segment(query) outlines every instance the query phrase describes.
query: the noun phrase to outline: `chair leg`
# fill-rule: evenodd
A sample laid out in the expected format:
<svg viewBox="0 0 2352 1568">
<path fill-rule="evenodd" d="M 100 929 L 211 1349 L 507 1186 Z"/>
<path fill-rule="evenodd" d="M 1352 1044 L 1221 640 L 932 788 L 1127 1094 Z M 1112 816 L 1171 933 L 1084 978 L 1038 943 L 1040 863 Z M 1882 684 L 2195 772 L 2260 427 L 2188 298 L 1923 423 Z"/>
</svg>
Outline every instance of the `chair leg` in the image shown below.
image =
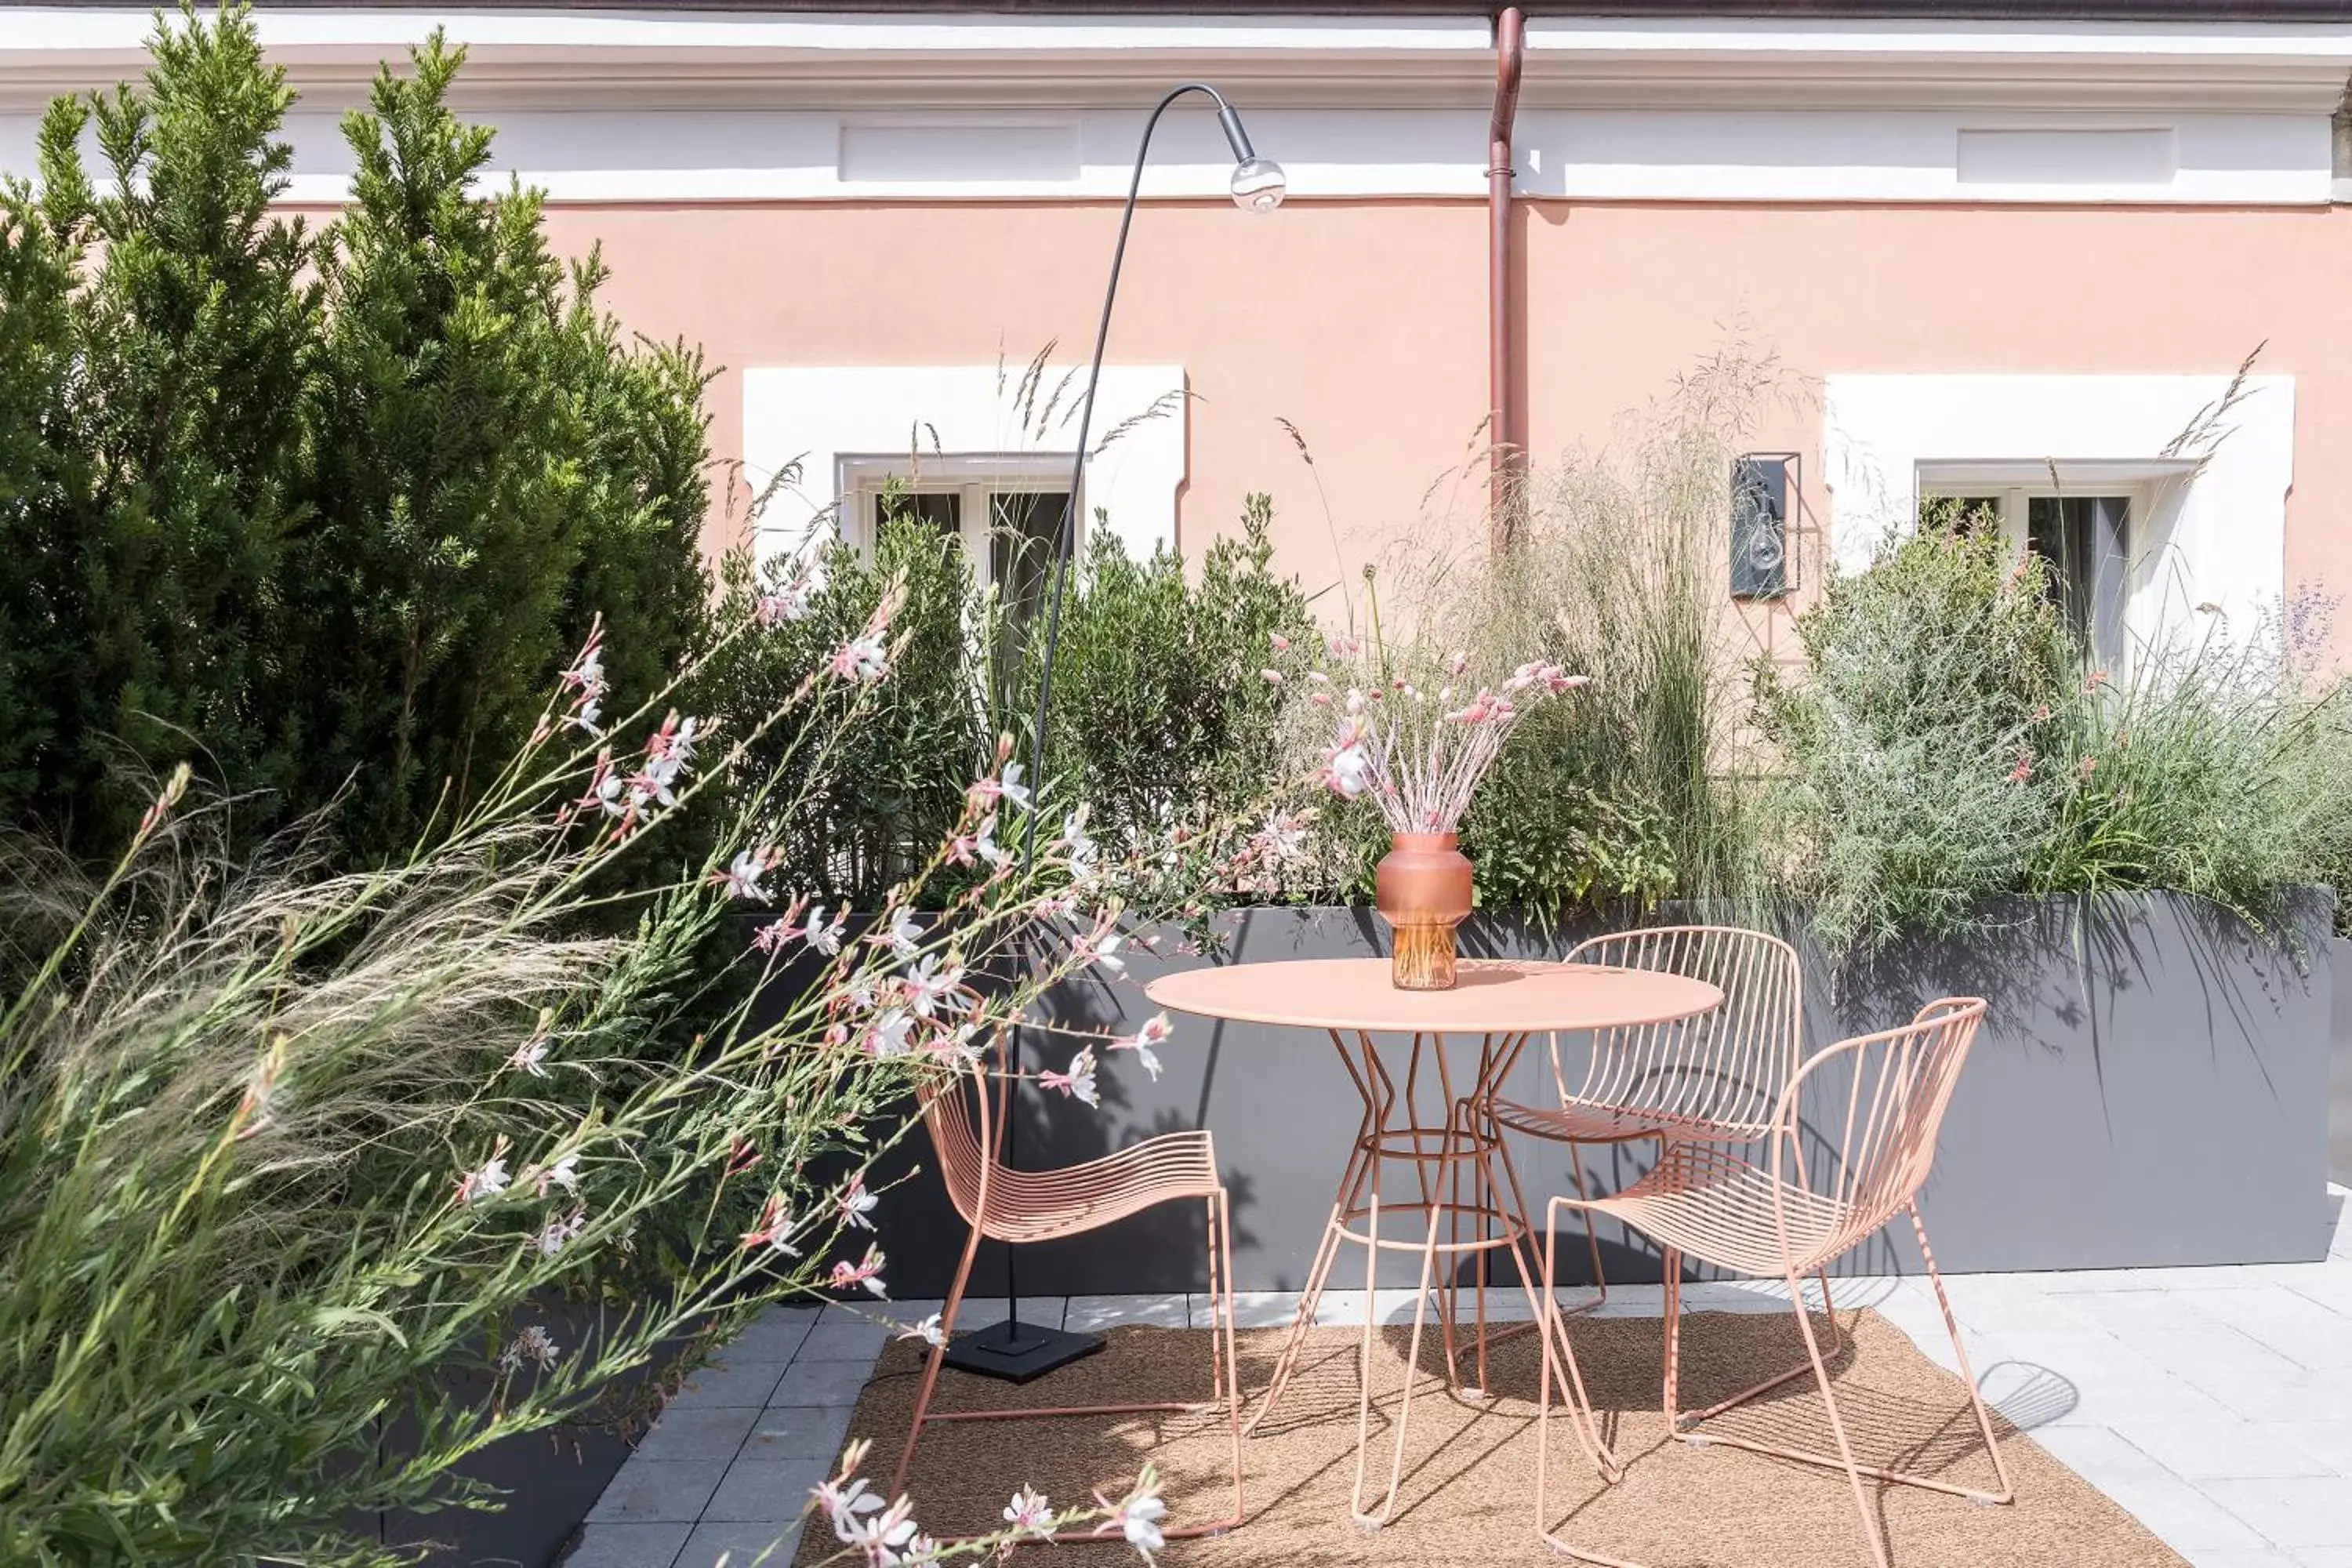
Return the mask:
<svg viewBox="0 0 2352 1568">
<path fill-rule="evenodd" d="M 1802 1361 L 1703 1409 L 1686 1412 L 1672 1412 L 1670 1424 L 1676 1436 L 1685 1436 L 1684 1430 L 1750 1401 L 1760 1394 L 1808 1375 L 1812 1371 L 1810 1361 Z M 1821 1286 L 1827 1325 L 1824 1358 L 1836 1355 L 1843 1346 L 1843 1335 L 1836 1321 L 1826 1265 L 1816 1275 Z M 1706 1441 L 1727 1442 L 1730 1439 L 1709 1437 Z"/>
<path fill-rule="evenodd" d="M 902 1495 L 917 1447 L 929 1416 L 929 1409 L 939 1379 L 946 1352 L 976 1258 L 982 1229 L 976 1220 L 972 1225 L 948 1295 L 942 1306 L 939 1342 L 929 1348 L 905 1441 L 887 1494 L 891 1499 Z"/>
<path fill-rule="evenodd" d="M 1890 1568 L 1885 1538 L 1871 1506 L 1871 1499 L 1863 1483 L 1864 1469 L 1856 1462 L 1834 1398 L 1832 1383 L 1812 1328 L 1804 1298 L 1801 1277 L 1792 1271 L 1787 1278 L 1794 1309 L 1825 1405 L 1841 1461 L 1848 1476 L 1852 1490 L 1876 1568 Z"/>
<path fill-rule="evenodd" d="M 1606 1304 L 1608 1289 L 1598 1237 L 1594 1211 L 1586 1206 L 1583 1211 L 1591 1268 L 1598 1293 L 1594 1307 Z M 1583 1145 L 1570 1141 L 1566 1146 L 1570 1154 L 1571 1173 L 1580 1202 L 1589 1204 L 1590 1196 L 1582 1157 Z"/>
<path fill-rule="evenodd" d="M 1961 1339 L 1958 1326 L 1950 1307 L 1915 1198 L 1907 1205 L 1926 1268 L 1954 1348 L 1959 1376 L 1968 1388 L 1975 1417 L 2000 1485 L 1999 1493 L 1969 1492 L 1965 1494 L 1979 1501 L 2005 1505 L 2014 1501 L 2014 1489 Z"/>
<path fill-rule="evenodd" d="M 1239 1383 L 1234 1285 L 1233 1270 L 1229 1197 L 1221 1193 L 1213 1205 L 1215 1223 L 1213 1237 L 1213 1274 L 1211 1292 L 1213 1318 L 1222 1313 L 1223 1383 L 1233 1478 L 1233 1509 L 1229 1529 L 1241 1527 L 1246 1517 L 1243 1473 L 1242 1397 Z M 1221 1326 L 1212 1321 L 1212 1341 L 1216 1342 Z"/>
<path fill-rule="evenodd" d="M 1614 1484 L 1622 1478 L 1612 1457 L 1604 1461 L 1605 1447 L 1597 1447 L 1599 1433 L 1585 1433 L 1582 1384 L 1566 1333 L 1565 1318 L 1554 1297 L 1557 1275 L 1557 1202 L 1547 1213 L 1543 1248 L 1538 1323 L 1543 1343 L 1542 1368 L 1538 1396 L 1538 1446 L 1535 1495 L 1537 1532 L 1546 1544 L 1568 1559 L 1605 1568 L 1641 1568 L 1641 1564 L 1582 1551 L 1549 1528 L 1549 1438 L 1553 1386 L 1556 1380 L 1570 1404 L 1570 1421 L 1589 1457 L 1594 1458 L 1605 1484 Z"/>
<path fill-rule="evenodd" d="M 1662 1410 L 1668 1419 L 1670 1430 L 1678 1424 L 1679 1325 L 1680 1321 L 1682 1258 L 1679 1249 L 1669 1247 L 1663 1249 L 1662 1265 L 1664 1340 Z"/>
</svg>

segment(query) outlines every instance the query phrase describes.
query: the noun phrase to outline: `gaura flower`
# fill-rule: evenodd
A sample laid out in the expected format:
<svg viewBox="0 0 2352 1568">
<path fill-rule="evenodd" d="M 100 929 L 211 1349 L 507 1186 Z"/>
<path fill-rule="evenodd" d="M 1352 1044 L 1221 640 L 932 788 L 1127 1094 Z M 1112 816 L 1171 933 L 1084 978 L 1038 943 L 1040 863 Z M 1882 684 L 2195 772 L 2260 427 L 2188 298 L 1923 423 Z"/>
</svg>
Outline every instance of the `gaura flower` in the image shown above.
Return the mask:
<svg viewBox="0 0 2352 1568">
<path fill-rule="evenodd" d="M 511 1183 L 504 1156 L 506 1140 L 501 1138 L 493 1155 L 479 1167 L 462 1175 L 458 1185 L 457 1199 L 460 1204 L 467 1204 L 505 1192 Z"/>
<path fill-rule="evenodd" d="M 824 905 L 816 905 L 811 909 L 803 936 L 810 948 L 822 954 L 831 956 L 838 954 L 846 918 L 845 909 L 837 914 L 829 925 L 824 921 Z"/>
<path fill-rule="evenodd" d="M 868 1483 L 863 1479 L 850 1479 L 845 1474 L 817 1485 L 811 1491 L 840 1540 L 846 1543 L 854 1543 L 853 1531 L 862 1515 L 882 1511 L 885 1506 L 881 1497 L 870 1491 Z"/>
<path fill-rule="evenodd" d="M 835 1264 L 828 1277 L 828 1283 L 833 1289 L 841 1290 L 861 1285 L 875 1296 L 887 1298 L 887 1289 L 880 1277 L 885 1262 L 884 1255 L 870 1244 L 862 1260 L 854 1266 L 844 1259 Z"/>
<path fill-rule="evenodd" d="M 1053 1529 L 1053 1515 L 1049 1500 L 1025 1482 L 1022 1489 L 1014 1494 L 1003 1512 L 1003 1518 L 1016 1533 L 1031 1534 L 1042 1540 L 1051 1535 Z"/>
<path fill-rule="evenodd" d="M 544 1197 L 551 1186 L 560 1186 L 569 1193 L 578 1192 L 578 1155 L 566 1153 L 544 1169 L 530 1173 L 534 1180 L 537 1195 Z"/>
<path fill-rule="evenodd" d="M 887 651 L 879 635 L 867 634 L 838 646 L 833 654 L 827 667 L 832 675 L 864 684 L 878 683 L 887 672 Z"/>
<path fill-rule="evenodd" d="M 1147 1461 L 1139 1477 L 1136 1487 L 1115 1505 L 1097 1493 L 1096 1500 L 1109 1516 L 1093 1533 L 1103 1536 L 1116 1531 L 1150 1563 L 1152 1553 L 1165 1548 L 1165 1540 L 1160 1522 L 1166 1511 L 1154 1467 Z"/>
<path fill-rule="evenodd" d="M 908 1037 L 913 1022 L 912 1016 L 905 1009 L 893 1007 L 880 1013 L 870 1026 L 860 1047 L 867 1055 L 879 1058 L 901 1055 L 909 1049 Z"/>
<path fill-rule="evenodd" d="M 726 869 L 714 871 L 710 877 L 713 882 L 723 887 L 730 898 L 764 900 L 768 896 L 762 879 L 780 858 L 780 853 L 772 846 L 739 851 Z"/>
<path fill-rule="evenodd" d="M 511 1376 L 527 1360 L 543 1370 L 553 1367 L 560 1355 L 560 1348 L 543 1327 L 534 1324 L 523 1328 L 500 1353 L 499 1363 L 502 1373 Z"/>
<path fill-rule="evenodd" d="M 1059 1072 L 1049 1070 L 1039 1073 L 1038 1082 L 1042 1088 L 1056 1089 L 1097 1109 L 1100 1103 L 1096 1077 L 1097 1063 L 1091 1046 L 1081 1048 L 1072 1058 L 1066 1070 Z"/>
<path fill-rule="evenodd" d="M 896 917 L 888 931 L 871 940 L 885 942 L 899 956 L 911 957 L 920 949 L 921 927 L 903 910 Z"/>
<path fill-rule="evenodd" d="M 908 976 L 907 982 L 910 1007 L 918 1016 L 930 1018 L 942 1004 L 951 1001 L 960 988 L 964 972 L 961 965 L 950 963 L 942 967 L 936 954 L 925 954 Z"/>
<path fill-rule="evenodd" d="M 1152 1047 L 1166 1043 L 1172 1035 L 1172 1026 L 1166 1012 L 1162 1011 L 1145 1022 L 1134 1035 L 1114 1038 L 1108 1042 L 1110 1050 L 1132 1050 L 1153 1081 L 1158 1081 L 1163 1067 Z"/>
<path fill-rule="evenodd" d="M 508 1067 L 535 1077 L 546 1078 L 544 1064 L 550 1049 L 550 1035 L 553 1015 L 551 1009 L 541 1009 L 533 1033 L 520 1045 L 509 1059 Z"/>
<path fill-rule="evenodd" d="M 934 1311 L 919 1322 L 900 1331 L 895 1338 L 901 1340 L 919 1340 L 935 1348 L 945 1345 L 946 1337 L 941 1325 L 941 1314 Z"/>
<path fill-rule="evenodd" d="M 740 1240 L 745 1248 L 764 1247 L 792 1258 L 802 1256 L 791 1243 L 792 1237 L 798 1228 L 798 1224 L 786 1208 L 781 1193 L 772 1192 L 764 1203 L 761 1215 L 753 1229 L 741 1235 Z"/>
<path fill-rule="evenodd" d="M 878 1195 L 866 1190 L 862 1173 L 851 1178 L 837 1201 L 843 1224 L 848 1227 L 872 1231 L 875 1227 L 870 1216 L 878 1205 Z"/>
<path fill-rule="evenodd" d="M 584 1207 L 575 1207 L 569 1215 L 551 1218 L 536 1237 L 535 1245 L 542 1257 L 553 1257 L 585 1230 Z"/>
</svg>

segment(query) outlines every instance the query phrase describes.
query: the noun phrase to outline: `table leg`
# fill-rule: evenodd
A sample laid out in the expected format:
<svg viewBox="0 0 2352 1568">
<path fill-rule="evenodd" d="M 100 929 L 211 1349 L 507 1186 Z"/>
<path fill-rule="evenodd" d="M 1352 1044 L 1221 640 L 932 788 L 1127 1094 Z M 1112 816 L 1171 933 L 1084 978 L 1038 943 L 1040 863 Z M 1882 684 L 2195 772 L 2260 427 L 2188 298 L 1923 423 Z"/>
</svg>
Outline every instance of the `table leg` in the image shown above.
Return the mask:
<svg viewBox="0 0 2352 1568">
<path fill-rule="evenodd" d="M 1317 1254 L 1304 1286 L 1291 1331 L 1271 1376 L 1264 1402 L 1244 1428 L 1245 1436 L 1252 1435 L 1273 1413 L 1295 1373 L 1297 1359 L 1313 1325 L 1321 1296 L 1345 1236 L 1346 1214 L 1363 1175 L 1367 1159 L 1376 1160 L 1377 1141 L 1391 1099 L 1380 1080 L 1360 1071 L 1342 1036 L 1335 1030 L 1328 1032 L 1347 1072 L 1359 1091 L 1364 1108 L 1356 1141 L 1345 1167 Z"/>
</svg>

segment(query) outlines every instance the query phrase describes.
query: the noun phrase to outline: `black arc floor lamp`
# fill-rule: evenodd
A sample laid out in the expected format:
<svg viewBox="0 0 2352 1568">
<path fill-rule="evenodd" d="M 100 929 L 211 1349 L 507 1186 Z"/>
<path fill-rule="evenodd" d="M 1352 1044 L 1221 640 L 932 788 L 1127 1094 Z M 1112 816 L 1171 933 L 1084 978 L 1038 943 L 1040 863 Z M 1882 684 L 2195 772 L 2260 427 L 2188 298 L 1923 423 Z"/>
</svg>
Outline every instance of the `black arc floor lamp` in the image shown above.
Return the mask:
<svg viewBox="0 0 2352 1568">
<path fill-rule="evenodd" d="M 1234 201 L 1246 213 L 1269 213 L 1281 204 L 1286 189 L 1280 165 L 1257 155 L 1236 110 L 1214 87 L 1194 81 L 1173 88 L 1153 108 L 1143 130 L 1118 235 L 1078 424 L 1070 486 L 1050 565 L 1046 635 L 1030 752 L 1029 777 L 1034 786 L 1044 784 L 1046 729 L 1061 620 L 1066 567 L 1073 552 L 1092 416 L 1123 260 L 1152 133 L 1165 110 L 1189 93 L 1203 94 L 1215 103 L 1217 118 L 1236 163 L 1229 184 Z M 1102 1335 L 1076 1333 L 1021 1321 L 1015 1248 L 1008 1248 L 1006 1271 L 1008 1318 L 955 1341 L 944 1357 L 947 1366 L 1014 1382 L 1025 1382 L 1103 1347 Z M 1022 851 L 1024 874 L 1034 863 L 1037 809 L 1025 817 Z M 1018 1118 L 1008 1115 L 1003 1135 L 1006 1163 L 1015 1153 Z M 1010 1046 L 1016 1071 L 1024 1058 L 1017 1031 Z"/>
</svg>

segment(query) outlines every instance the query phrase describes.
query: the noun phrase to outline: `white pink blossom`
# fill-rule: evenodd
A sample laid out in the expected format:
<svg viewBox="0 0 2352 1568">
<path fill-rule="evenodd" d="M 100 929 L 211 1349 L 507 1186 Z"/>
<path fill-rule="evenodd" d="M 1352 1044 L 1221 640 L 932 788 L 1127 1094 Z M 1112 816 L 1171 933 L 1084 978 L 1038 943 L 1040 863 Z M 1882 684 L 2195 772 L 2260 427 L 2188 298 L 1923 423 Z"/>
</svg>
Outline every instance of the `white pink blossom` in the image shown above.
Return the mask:
<svg viewBox="0 0 2352 1568">
<path fill-rule="evenodd" d="M 1145 1022 L 1133 1036 L 1115 1037 L 1108 1042 L 1109 1049 L 1133 1051 L 1153 1081 L 1157 1081 L 1162 1070 L 1162 1065 L 1153 1047 L 1166 1043 L 1172 1037 L 1172 1026 L 1167 1014 L 1162 1011 Z"/>
<path fill-rule="evenodd" d="M 1047 1070 L 1040 1073 L 1038 1080 L 1041 1087 L 1058 1090 L 1092 1107 L 1099 1108 L 1100 1101 L 1096 1075 L 1097 1062 L 1091 1047 L 1080 1049 L 1071 1059 L 1067 1068 L 1063 1071 Z"/>
<path fill-rule="evenodd" d="M 1031 1534 L 1041 1540 L 1050 1536 L 1053 1531 L 1054 1518 L 1049 1500 L 1026 1483 L 1013 1495 L 1003 1513 L 1003 1520 L 1017 1533 Z"/>
</svg>

